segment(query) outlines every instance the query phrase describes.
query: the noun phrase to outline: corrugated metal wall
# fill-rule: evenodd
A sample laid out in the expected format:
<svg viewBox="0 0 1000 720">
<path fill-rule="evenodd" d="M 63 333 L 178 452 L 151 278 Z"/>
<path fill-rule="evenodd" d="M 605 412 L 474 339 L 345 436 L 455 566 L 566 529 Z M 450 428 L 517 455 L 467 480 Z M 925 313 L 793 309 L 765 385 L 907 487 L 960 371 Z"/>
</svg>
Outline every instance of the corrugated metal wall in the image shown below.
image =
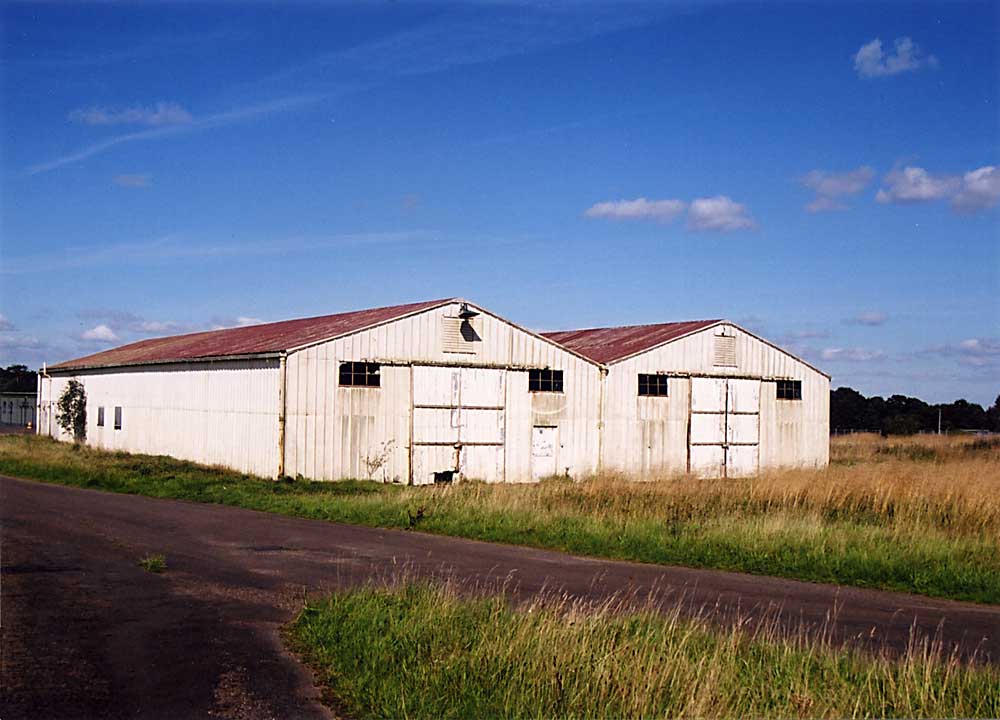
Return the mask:
<svg viewBox="0 0 1000 720">
<path fill-rule="evenodd" d="M 102 448 L 152 454 L 163 454 L 207 464 L 217 464 L 271 478 L 277 473 L 278 449 L 278 402 L 279 360 L 190 363 L 86 371 L 40 379 L 40 432 L 64 440 L 73 439 L 57 426 L 54 407 L 70 378 L 75 377 L 84 384 L 87 398 L 87 444 Z M 119 431 L 114 428 L 115 407 L 122 407 L 122 426 Z M 104 406 L 104 427 L 98 427 L 98 408 Z"/>
<path fill-rule="evenodd" d="M 391 447 L 387 464 L 377 473 L 390 481 L 409 482 L 412 393 L 410 364 L 503 368 L 506 388 L 504 478 L 507 482 L 530 480 L 531 429 L 535 423 L 560 427 L 559 471 L 579 475 L 594 471 L 597 462 L 600 368 L 497 317 L 483 312 L 475 321 L 480 338 L 474 354 L 444 352 L 443 317 L 456 317 L 459 305 L 453 304 L 289 354 L 287 361 L 286 473 L 321 479 L 367 477 L 365 458 L 385 447 Z M 338 386 L 339 363 L 347 361 L 379 362 L 382 366 L 380 388 L 344 387 Z M 564 373 L 564 393 L 528 393 L 528 367 L 561 369 Z M 494 375 L 483 373 L 484 382 L 495 382 Z M 442 463 L 451 456 L 443 449 Z"/>
<path fill-rule="evenodd" d="M 795 465 L 825 466 L 829 458 L 829 379 L 791 356 L 730 325 L 725 325 L 726 332 L 736 337 L 736 367 L 715 366 L 715 336 L 720 327 L 712 327 L 611 366 L 606 381 L 603 464 L 605 468 L 634 473 L 685 472 L 687 468 L 687 429 L 689 414 L 690 381 L 684 377 L 671 377 L 668 397 L 638 397 L 638 373 L 672 373 L 795 379 L 802 381 L 803 400 L 799 401 L 777 401 L 774 382 L 764 381 L 761 386 L 760 427 L 760 468 Z"/>
</svg>

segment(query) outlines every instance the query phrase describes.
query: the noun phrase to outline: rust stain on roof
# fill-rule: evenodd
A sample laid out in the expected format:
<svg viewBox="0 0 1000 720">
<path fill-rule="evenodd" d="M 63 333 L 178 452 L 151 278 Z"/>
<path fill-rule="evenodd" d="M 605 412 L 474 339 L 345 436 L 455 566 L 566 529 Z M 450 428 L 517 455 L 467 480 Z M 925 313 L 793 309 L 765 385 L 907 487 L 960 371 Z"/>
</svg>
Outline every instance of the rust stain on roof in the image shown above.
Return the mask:
<svg viewBox="0 0 1000 720">
<path fill-rule="evenodd" d="M 208 358 L 276 353 L 333 338 L 448 303 L 453 299 L 443 299 L 315 317 L 144 340 L 50 366 L 51 371 L 95 367 L 105 367 L 194 360 Z"/>
<path fill-rule="evenodd" d="M 543 336 L 599 363 L 608 364 L 721 322 L 717 319 L 710 320 L 678 322 L 644 325 L 560 331 L 543 333 Z"/>
</svg>

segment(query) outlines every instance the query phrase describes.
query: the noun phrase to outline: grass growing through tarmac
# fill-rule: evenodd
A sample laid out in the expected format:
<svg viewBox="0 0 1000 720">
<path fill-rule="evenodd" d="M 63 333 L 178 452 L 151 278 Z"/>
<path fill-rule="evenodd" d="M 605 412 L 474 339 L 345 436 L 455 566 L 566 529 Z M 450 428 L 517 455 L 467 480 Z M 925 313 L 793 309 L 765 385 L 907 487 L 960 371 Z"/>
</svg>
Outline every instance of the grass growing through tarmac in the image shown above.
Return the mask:
<svg viewBox="0 0 1000 720">
<path fill-rule="evenodd" d="M 143 557 L 138 561 L 138 565 L 144 570 L 150 573 L 157 574 L 163 573 L 166 569 L 166 563 L 165 556 L 161 554 L 152 554 Z"/>
<path fill-rule="evenodd" d="M 417 584 L 388 589 L 363 588 L 308 605 L 289 629 L 292 642 L 314 669 L 335 705 L 352 717 L 464 718 L 581 717 L 758 717 L 1000 717 L 1000 668 L 967 665 L 926 645 L 913 644 L 905 655 L 893 659 L 830 646 L 824 640 L 780 637 L 770 628 L 752 635 L 741 630 L 721 630 L 700 622 L 654 612 L 617 612 L 611 606 L 595 609 L 561 603 L 547 606 L 537 603 L 516 610 L 499 598 L 462 599 L 449 588 Z"/>
<path fill-rule="evenodd" d="M 364 482 L 275 482 L 168 458 L 102 451 L 31 436 L 1 436 L 0 473 L 82 487 L 243 507 L 301 517 L 393 528 L 412 528 L 433 533 L 561 550 L 579 554 L 656 563 L 716 568 L 808 580 L 889 589 L 995 604 L 1000 603 L 1000 443 L 939 438 L 892 441 L 858 437 L 834 441 L 831 467 L 821 470 L 786 470 L 743 480 L 711 481 L 679 476 L 640 482 L 618 477 L 547 481 L 536 485 L 492 485 L 470 482 L 448 487 L 407 487 Z"/>
</svg>

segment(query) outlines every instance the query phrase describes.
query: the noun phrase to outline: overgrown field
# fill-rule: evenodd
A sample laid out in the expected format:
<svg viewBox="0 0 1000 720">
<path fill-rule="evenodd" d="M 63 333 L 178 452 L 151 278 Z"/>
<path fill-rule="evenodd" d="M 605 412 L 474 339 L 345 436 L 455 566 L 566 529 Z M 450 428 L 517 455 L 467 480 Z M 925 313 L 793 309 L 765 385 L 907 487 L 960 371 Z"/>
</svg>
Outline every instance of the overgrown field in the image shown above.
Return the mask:
<svg viewBox="0 0 1000 720">
<path fill-rule="evenodd" d="M 536 485 L 492 485 L 470 482 L 448 487 L 405 487 L 363 482 L 275 482 L 168 458 L 99 451 L 34 437 L 0 436 L 0 473 L 84 487 L 245 507 L 303 517 L 399 528 L 568 551 L 573 553 L 648 562 L 717 568 L 802 579 L 899 590 L 995 604 L 1000 603 L 1000 441 L 927 437 L 888 441 L 867 435 L 838 438 L 833 441 L 831 467 L 821 470 L 788 470 L 740 480 L 702 480 L 681 476 L 636 481 L 615 477 L 547 481 Z"/>
<path fill-rule="evenodd" d="M 411 585 L 389 589 L 368 587 L 308 605 L 289 629 L 290 639 L 327 687 L 329 699 L 349 716 L 361 718 L 512 718 L 739 717 L 772 718 L 805 717 L 1000 717 L 1000 671 L 996 666 L 974 667 L 927 646 L 914 644 L 904 656 L 891 659 L 830 646 L 822 640 L 783 637 L 768 629 L 754 635 L 738 630 L 721 630 L 698 621 L 655 612 L 618 612 L 611 606 L 595 609 L 561 603 L 513 608 L 499 598 L 464 599 L 446 587 Z"/>
</svg>

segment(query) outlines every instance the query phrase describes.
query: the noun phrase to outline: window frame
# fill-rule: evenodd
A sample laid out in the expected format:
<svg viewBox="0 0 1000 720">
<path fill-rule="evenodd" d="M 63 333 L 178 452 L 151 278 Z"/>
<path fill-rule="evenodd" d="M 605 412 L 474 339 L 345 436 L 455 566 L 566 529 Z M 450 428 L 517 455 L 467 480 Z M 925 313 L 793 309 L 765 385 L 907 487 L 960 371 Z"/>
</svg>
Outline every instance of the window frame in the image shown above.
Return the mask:
<svg viewBox="0 0 1000 720">
<path fill-rule="evenodd" d="M 533 368 L 528 370 L 528 390 L 532 393 L 564 393 L 564 371 L 560 369 L 544 368 Z"/>
<path fill-rule="evenodd" d="M 121 430 L 123 426 L 123 410 L 122 406 L 114 406 L 114 430 Z"/>
<path fill-rule="evenodd" d="M 637 392 L 639 397 L 669 397 L 669 387 L 668 376 L 662 373 L 638 373 L 638 383 Z"/>
<path fill-rule="evenodd" d="M 341 361 L 338 367 L 338 386 L 353 388 L 381 388 L 381 364 L 364 361 Z"/>
<path fill-rule="evenodd" d="M 97 427 L 105 427 L 105 406 L 98 406 L 97 411 Z"/>
<path fill-rule="evenodd" d="M 776 399 L 782 401 L 794 401 L 798 402 L 802 401 L 802 381 L 791 379 L 780 379 L 776 381 Z"/>
</svg>

